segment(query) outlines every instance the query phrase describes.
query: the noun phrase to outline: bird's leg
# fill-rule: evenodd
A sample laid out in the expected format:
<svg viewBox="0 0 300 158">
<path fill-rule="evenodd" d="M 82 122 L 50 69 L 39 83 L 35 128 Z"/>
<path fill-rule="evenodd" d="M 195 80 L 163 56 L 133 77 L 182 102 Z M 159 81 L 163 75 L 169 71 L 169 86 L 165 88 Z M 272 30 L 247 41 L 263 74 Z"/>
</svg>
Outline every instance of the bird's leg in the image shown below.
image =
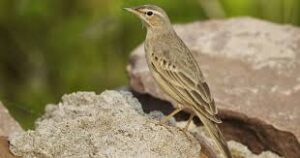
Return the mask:
<svg viewBox="0 0 300 158">
<path fill-rule="evenodd" d="M 183 109 L 181 107 L 177 107 L 172 113 L 165 117 L 160 121 L 160 124 L 164 124 L 165 123 L 169 120 L 175 115 L 181 111 Z"/>
<path fill-rule="evenodd" d="M 183 129 L 184 133 L 185 132 L 187 131 L 189 126 L 192 121 L 194 116 L 196 115 L 194 114 L 190 114 L 189 120 L 188 121 L 186 125 Z"/>
</svg>

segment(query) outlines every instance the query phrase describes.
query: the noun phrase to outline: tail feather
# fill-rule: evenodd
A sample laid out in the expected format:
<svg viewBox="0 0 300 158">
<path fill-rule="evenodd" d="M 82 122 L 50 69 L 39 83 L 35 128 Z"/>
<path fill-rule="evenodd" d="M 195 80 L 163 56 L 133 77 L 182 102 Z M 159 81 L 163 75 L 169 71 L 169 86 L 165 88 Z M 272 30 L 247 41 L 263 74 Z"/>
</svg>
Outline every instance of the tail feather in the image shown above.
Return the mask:
<svg viewBox="0 0 300 158">
<path fill-rule="evenodd" d="M 200 119 L 206 128 L 209 133 L 220 150 L 226 158 L 232 158 L 230 151 L 226 142 L 219 128 L 218 127 L 217 123 L 214 122 L 210 120 L 198 112 L 197 113 L 197 114 Z"/>
</svg>

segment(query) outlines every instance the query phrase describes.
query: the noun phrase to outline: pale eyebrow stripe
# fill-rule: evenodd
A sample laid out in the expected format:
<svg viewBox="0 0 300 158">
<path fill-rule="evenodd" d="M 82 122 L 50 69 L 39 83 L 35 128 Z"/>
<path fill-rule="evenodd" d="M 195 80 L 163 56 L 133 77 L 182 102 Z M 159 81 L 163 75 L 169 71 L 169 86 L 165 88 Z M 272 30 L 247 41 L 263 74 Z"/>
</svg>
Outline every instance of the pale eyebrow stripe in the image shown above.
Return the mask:
<svg viewBox="0 0 300 158">
<path fill-rule="evenodd" d="M 163 17 L 165 16 L 161 13 L 157 11 L 154 11 L 152 12 L 162 17 Z"/>
</svg>

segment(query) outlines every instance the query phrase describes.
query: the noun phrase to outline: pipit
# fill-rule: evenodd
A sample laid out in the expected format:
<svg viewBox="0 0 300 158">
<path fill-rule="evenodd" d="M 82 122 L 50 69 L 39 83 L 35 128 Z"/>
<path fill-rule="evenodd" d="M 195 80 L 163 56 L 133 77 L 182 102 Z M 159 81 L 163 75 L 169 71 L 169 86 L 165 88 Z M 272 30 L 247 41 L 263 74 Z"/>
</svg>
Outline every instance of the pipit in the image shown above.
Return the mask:
<svg viewBox="0 0 300 158">
<path fill-rule="evenodd" d="M 189 108 L 193 111 L 184 130 L 187 130 L 190 123 L 195 114 L 198 116 L 225 157 L 231 158 L 231 154 L 229 150 L 226 142 L 217 124 L 222 122 L 216 115 L 217 111 L 214 100 L 202 73 L 196 61 L 191 52 L 183 41 L 179 37 L 174 30 L 168 17 L 168 16 L 164 10 L 157 6 L 151 5 L 144 5 L 125 9 L 139 17 L 147 28 L 147 33 L 144 45 L 146 54 L 146 58 L 148 66 L 153 77 L 160 87 L 160 88 L 177 102 L 177 108 L 160 122 L 163 123 L 167 121 L 184 108 Z"/>
</svg>

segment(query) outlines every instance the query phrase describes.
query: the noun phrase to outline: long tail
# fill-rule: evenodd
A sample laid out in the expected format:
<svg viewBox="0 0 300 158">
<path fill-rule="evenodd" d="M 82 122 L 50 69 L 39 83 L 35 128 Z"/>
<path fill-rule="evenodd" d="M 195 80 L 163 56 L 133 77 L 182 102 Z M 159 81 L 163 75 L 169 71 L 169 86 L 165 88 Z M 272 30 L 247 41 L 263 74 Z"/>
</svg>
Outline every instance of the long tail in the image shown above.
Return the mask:
<svg viewBox="0 0 300 158">
<path fill-rule="evenodd" d="M 210 120 L 198 112 L 197 111 L 197 115 L 200 119 L 204 125 L 218 147 L 219 149 L 223 154 L 226 158 L 232 158 L 230 151 L 226 142 L 217 124 L 217 123 L 214 122 Z"/>
</svg>

